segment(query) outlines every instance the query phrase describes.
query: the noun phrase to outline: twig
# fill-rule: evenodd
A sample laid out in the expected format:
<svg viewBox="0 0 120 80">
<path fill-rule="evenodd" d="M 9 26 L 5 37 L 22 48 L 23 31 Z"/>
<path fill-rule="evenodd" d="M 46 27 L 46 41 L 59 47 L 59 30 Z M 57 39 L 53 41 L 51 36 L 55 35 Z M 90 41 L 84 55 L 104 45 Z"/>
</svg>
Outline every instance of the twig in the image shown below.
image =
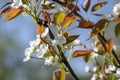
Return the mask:
<svg viewBox="0 0 120 80">
<path fill-rule="evenodd" d="M 75 80 L 79 80 L 79 79 L 74 72 L 71 67 L 69 63 L 64 55 L 64 54 L 59 46 L 57 46 L 59 50 L 61 58 L 62 58 L 62 61 L 68 69 L 74 79 Z"/>
</svg>

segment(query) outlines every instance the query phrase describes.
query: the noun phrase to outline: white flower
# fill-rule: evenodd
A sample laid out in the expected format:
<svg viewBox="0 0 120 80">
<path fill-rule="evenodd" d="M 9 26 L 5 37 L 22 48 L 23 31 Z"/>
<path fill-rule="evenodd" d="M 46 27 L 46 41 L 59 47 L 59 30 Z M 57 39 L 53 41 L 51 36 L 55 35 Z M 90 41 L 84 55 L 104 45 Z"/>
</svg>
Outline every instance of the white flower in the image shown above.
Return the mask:
<svg viewBox="0 0 120 80">
<path fill-rule="evenodd" d="M 30 41 L 29 45 L 31 46 L 25 49 L 25 53 L 24 53 L 26 57 L 23 61 L 25 62 L 29 60 L 32 52 L 34 52 L 34 50 L 40 43 L 40 38 L 37 34 L 36 39 L 37 40 Z"/>
<path fill-rule="evenodd" d="M 112 65 L 109 65 L 108 69 L 111 71 L 115 71 L 116 67 Z"/>
<path fill-rule="evenodd" d="M 52 56 L 48 57 L 45 61 L 45 65 L 49 65 L 53 64 L 54 60 L 54 58 L 55 57 Z"/>
<path fill-rule="evenodd" d="M 30 60 L 30 56 L 26 56 L 23 60 L 23 62 L 26 62 Z"/>
<path fill-rule="evenodd" d="M 73 45 L 79 45 L 80 44 L 80 40 L 77 40 L 77 39 L 73 41 Z"/>
<path fill-rule="evenodd" d="M 93 68 L 94 73 L 95 72 L 99 69 L 95 66 L 94 68 Z"/>
<path fill-rule="evenodd" d="M 11 5 L 11 7 L 15 8 L 19 8 L 21 6 L 27 9 L 27 10 L 31 10 L 30 9 L 26 4 L 23 4 L 22 0 L 11 0 L 13 1 Z"/>
<path fill-rule="evenodd" d="M 107 69 L 105 69 L 105 73 L 111 73 L 116 70 L 116 67 L 112 65 L 109 65 Z"/>
<path fill-rule="evenodd" d="M 115 75 L 118 77 L 120 77 L 120 69 L 119 67 L 116 71 Z"/>
<path fill-rule="evenodd" d="M 58 56 L 56 55 L 55 57 L 51 56 L 47 58 L 46 57 L 45 64 L 46 65 L 51 65 L 55 66 L 58 62 Z"/>
<path fill-rule="evenodd" d="M 41 0 L 41 4 L 49 5 L 51 2 L 46 0 L 47 1 Z"/>
<path fill-rule="evenodd" d="M 85 68 L 85 72 L 89 72 L 90 70 L 89 66 L 86 66 Z"/>
<path fill-rule="evenodd" d="M 36 50 L 36 52 L 38 52 L 36 56 L 39 58 L 42 58 L 44 55 L 48 50 L 48 45 L 47 44 L 43 44 L 41 45 L 40 45 L 39 49 Z"/>
<path fill-rule="evenodd" d="M 94 47 L 94 49 L 92 49 L 96 52 L 98 52 L 98 47 Z"/>
<path fill-rule="evenodd" d="M 94 52 L 91 53 L 91 58 L 93 58 L 93 59 L 99 56 L 98 55 L 98 54 Z"/>
<path fill-rule="evenodd" d="M 65 43 L 66 41 L 66 39 L 63 35 L 59 34 L 58 33 L 58 37 L 57 35 L 53 41 L 52 39 L 52 44 L 55 45 L 60 45 Z"/>
<path fill-rule="evenodd" d="M 93 74 L 92 78 L 90 79 L 93 80 L 97 80 L 98 75 L 97 74 Z"/>
<path fill-rule="evenodd" d="M 44 32 L 41 34 L 41 37 L 46 37 L 49 32 L 49 28 L 45 28 Z"/>
<path fill-rule="evenodd" d="M 13 4 L 12 2 L 11 7 L 18 8 L 23 5 L 22 0 L 13 0 Z"/>
<path fill-rule="evenodd" d="M 115 16 L 119 16 L 120 14 L 120 3 L 119 3 L 115 5 L 113 9 L 113 13 Z"/>
<path fill-rule="evenodd" d="M 102 79 L 104 79 L 104 74 L 99 74 L 100 79 L 104 80 Z"/>
<path fill-rule="evenodd" d="M 26 48 L 25 52 L 25 56 L 26 56 L 23 60 L 23 62 L 26 62 L 30 60 L 31 52 L 32 54 L 33 50 L 30 46 L 29 48 Z"/>
</svg>

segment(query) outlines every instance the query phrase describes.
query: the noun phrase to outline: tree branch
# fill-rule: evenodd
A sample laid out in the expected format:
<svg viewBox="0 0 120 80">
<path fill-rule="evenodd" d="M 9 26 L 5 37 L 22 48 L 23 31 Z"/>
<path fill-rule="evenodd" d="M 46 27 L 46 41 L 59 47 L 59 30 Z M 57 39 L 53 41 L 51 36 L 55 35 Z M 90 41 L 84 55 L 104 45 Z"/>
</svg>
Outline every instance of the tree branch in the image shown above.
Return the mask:
<svg viewBox="0 0 120 80">
<path fill-rule="evenodd" d="M 118 68 L 120 65 L 120 61 L 115 52 L 113 48 L 112 50 L 112 54 L 114 57 L 114 58 L 116 61 L 118 65 L 117 64 Z M 103 35 L 102 36 L 100 32 L 97 34 L 100 39 L 105 43 L 107 43 L 107 41 Z"/>
<path fill-rule="evenodd" d="M 68 69 L 74 79 L 75 80 L 79 80 L 79 79 L 74 72 L 71 67 L 69 63 L 64 55 L 64 54 L 59 46 L 57 46 L 59 50 L 61 58 L 62 58 L 62 61 Z"/>
</svg>

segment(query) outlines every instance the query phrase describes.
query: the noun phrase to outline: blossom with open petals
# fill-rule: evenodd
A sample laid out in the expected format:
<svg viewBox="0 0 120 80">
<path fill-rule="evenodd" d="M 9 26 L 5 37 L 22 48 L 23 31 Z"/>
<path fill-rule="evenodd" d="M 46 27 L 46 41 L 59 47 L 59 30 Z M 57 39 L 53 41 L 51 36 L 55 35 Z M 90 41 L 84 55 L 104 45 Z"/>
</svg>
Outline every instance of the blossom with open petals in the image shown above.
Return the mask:
<svg viewBox="0 0 120 80">
<path fill-rule="evenodd" d="M 119 3 L 115 5 L 113 9 L 113 13 L 115 16 L 119 16 L 120 14 L 120 3 Z"/>
</svg>

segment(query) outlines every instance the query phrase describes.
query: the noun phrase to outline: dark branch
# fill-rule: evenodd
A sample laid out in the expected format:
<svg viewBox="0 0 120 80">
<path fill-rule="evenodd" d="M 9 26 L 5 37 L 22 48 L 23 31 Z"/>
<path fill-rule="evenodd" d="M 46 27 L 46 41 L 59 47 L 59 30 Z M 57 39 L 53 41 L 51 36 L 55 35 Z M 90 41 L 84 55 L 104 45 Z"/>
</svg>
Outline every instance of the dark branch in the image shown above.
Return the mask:
<svg viewBox="0 0 120 80">
<path fill-rule="evenodd" d="M 112 55 L 113 55 L 115 59 L 118 64 L 119 67 L 120 65 L 120 61 L 115 52 L 113 48 L 112 50 Z M 102 33 L 99 33 L 97 34 L 100 39 L 105 43 L 107 43 L 107 41 L 103 35 L 100 34 Z"/>
<path fill-rule="evenodd" d="M 59 46 L 58 47 L 62 61 L 68 69 L 74 79 L 75 80 L 79 80 L 79 79 L 74 72 L 71 67 L 69 63 L 64 55 L 64 54 Z"/>
</svg>

